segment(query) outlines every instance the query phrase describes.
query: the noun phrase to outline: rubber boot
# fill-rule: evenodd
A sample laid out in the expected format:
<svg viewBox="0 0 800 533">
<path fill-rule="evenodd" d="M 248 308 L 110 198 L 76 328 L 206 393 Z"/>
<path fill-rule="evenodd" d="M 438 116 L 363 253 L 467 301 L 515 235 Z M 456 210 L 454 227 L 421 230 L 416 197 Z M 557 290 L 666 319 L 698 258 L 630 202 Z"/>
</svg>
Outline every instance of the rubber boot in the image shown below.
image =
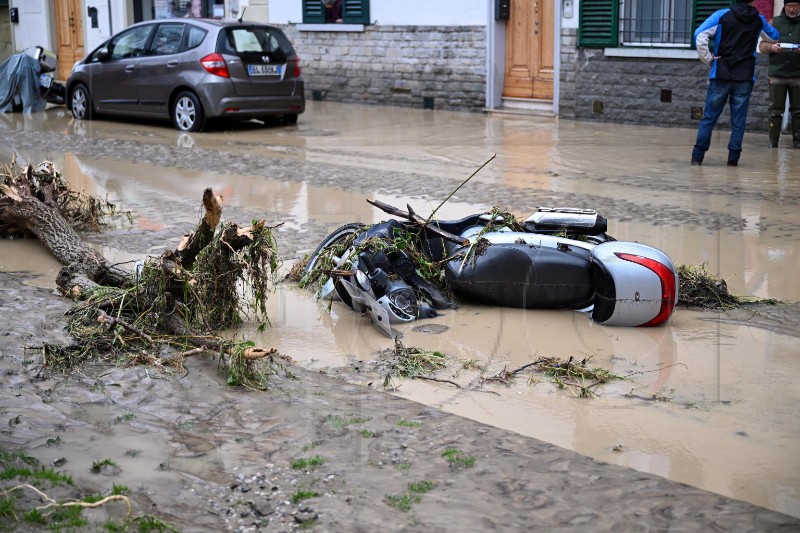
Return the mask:
<svg viewBox="0 0 800 533">
<path fill-rule="evenodd" d="M 769 120 L 768 126 L 769 144 L 771 148 L 777 148 L 781 132 L 781 124 L 782 120 L 781 117 L 770 117 Z"/>
</svg>

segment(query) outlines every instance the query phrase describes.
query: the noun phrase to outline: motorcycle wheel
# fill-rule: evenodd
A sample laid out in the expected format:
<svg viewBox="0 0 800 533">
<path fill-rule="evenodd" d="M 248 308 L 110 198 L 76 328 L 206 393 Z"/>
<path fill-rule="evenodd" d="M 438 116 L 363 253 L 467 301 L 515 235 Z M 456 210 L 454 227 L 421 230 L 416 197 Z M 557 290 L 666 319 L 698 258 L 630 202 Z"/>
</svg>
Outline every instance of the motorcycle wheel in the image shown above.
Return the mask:
<svg viewBox="0 0 800 533">
<path fill-rule="evenodd" d="M 323 240 L 309 257 L 308 261 L 304 269 L 304 277 L 313 271 L 321 257 L 323 252 L 331 247 L 342 243 L 348 238 L 353 235 L 361 232 L 367 226 L 362 223 L 348 223 L 336 229 Z M 343 257 L 334 256 L 334 261 L 338 264 L 342 262 Z"/>
<path fill-rule="evenodd" d="M 352 222 L 338 228 L 324 239 L 309 257 L 303 272 L 303 276 L 300 280 L 300 285 L 305 286 L 312 280 L 308 278 L 316 267 L 327 250 L 336 246 L 341 246 L 342 250 L 331 257 L 334 268 L 341 268 L 347 258 L 347 250 L 343 245 L 348 242 L 352 242 L 353 237 L 363 231 L 366 225 L 358 222 Z M 328 276 L 314 293 L 315 298 L 322 300 L 332 300 L 337 297 L 349 307 L 354 307 L 347 293 L 332 276 Z"/>
</svg>

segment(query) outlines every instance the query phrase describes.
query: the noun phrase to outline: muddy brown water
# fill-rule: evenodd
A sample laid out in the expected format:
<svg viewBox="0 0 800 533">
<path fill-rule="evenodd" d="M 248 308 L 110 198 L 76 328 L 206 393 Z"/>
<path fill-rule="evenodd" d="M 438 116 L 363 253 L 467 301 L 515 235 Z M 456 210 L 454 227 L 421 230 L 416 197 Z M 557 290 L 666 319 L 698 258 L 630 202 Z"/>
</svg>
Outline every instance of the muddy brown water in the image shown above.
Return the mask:
<svg viewBox="0 0 800 533">
<path fill-rule="evenodd" d="M 593 207 L 609 219 L 609 234 L 662 248 L 677 264 L 706 264 L 738 293 L 798 302 L 800 294 L 796 271 L 800 262 L 800 150 L 769 150 L 764 135 L 748 134 L 740 167 L 726 168 L 725 134 L 717 131 L 704 167 L 687 165 L 695 132 L 688 130 L 571 122 L 548 118 L 453 113 L 313 103 L 296 128 L 265 128 L 249 125 L 200 134 L 180 134 L 165 125 L 124 122 L 74 122 L 59 108 L 37 115 L 4 115 L 0 126 L 7 138 L 0 152 L 5 161 L 13 150 L 25 161 L 53 160 L 73 184 L 135 213 L 135 225 L 87 237 L 109 257 L 124 263 L 172 246 L 198 219 L 201 190 L 209 185 L 225 196 L 225 219 L 245 221 L 257 216 L 277 225 L 281 255 L 289 264 L 311 250 L 327 232 L 348 221 L 376 222 L 386 217 L 364 201 L 374 197 L 401 207 L 408 203 L 425 216 L 485 161 L 495 158 L 438 211 L 441 218 L 455 218 L 497 205 L 523 216 L 541 205 Z M 800 363 L 796 307 L 792 307 L 773 325 L 740 315 L 679 309 L 665 328 L 604 328 L 578 312 L 528 311 L 467 305 L 434 319 L 398 328 L 405 344 L 440 351 L 452 358 L 450 379 L 466 386 L 477 374 L 459 361 L 471 361 L 486 368 L 485 375 L 519 367 L 541 356 L 592 358 L 591 363 L 631 378 L 603 386 L 593 399 L 579 399 L 546 383 L 517 379 L 510 387 L 487 385 L 477 392 L 425 381 L 401 381 L 395 394 L 450 412 L 561 446 L 603 461 L 626 466 L 800 517 L 800 431 L 798 374 Z M 272 327 L 259 337 L 250 327 L 243 331 L 306 366 L 376 387 L 375 376 L 354 372 L 353 367 L 368 369 L 377 352 L 391 344 L 363 318 L 337 304 L 329 311 L 306 292 L 280 285 L 270 300 Z M 36 242 L 0 241 L 0 272 L 27 272 L 27 284 L 51 289 L 59 266 Z M 100 414 L 83 410 L 79 418 L 88 422 Z"/>
</svg>

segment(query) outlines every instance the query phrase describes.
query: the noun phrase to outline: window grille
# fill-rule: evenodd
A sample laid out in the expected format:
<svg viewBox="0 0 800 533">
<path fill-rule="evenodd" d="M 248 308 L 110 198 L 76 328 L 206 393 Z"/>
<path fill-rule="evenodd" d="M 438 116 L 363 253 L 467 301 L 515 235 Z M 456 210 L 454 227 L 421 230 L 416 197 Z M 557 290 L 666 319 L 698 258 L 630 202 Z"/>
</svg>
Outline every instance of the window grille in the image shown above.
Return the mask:
<svg viewBox="0 0 800 533">
<path fill-rule="evenodd" d="M 620 18 L 620 37 L 623 45 L 646 46 L 679 46 L 683 47 L 691 44 L 693 36 L 692 19 L 692 0 L 623 0 L 622 16 Z"/>
</svg>

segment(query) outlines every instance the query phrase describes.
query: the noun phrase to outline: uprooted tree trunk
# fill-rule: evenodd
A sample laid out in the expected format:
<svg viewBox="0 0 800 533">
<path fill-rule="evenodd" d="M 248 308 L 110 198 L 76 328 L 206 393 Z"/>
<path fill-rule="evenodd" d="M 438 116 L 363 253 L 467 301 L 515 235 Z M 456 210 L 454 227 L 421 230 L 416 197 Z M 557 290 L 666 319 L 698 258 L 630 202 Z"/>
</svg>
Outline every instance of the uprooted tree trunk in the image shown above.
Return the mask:
<svg viewBox="0 0 800 533">
<path fill-rule="evenodd" d="M 92 248 L 84 243 L 73 227 L 60 210 L 58 200 L 65 185 L 59 179 L 51 163 L 44 163 L 35 169 L 30 165 L 26 166 L 21 173 L 15 176 L 13 172 L 13 164 L 7 168 L 6 178 L 0 187 L 0 235 L 21 235 L 32 234 L 37 237 L 59 262 L 65 265 L 72 265 L 89 279 L 95 282 L 115 286 L 123 286 L 130 277 L 126 271 L 112 265 Z"/>
<path fill-rule="evenodd" d="M 84 352 L 95 353 L 111 351 L 141 352 L 143 348 L 158 350 L 167 347 L 183 350 L 193 347 L 229 355 L 245 361 L 276 355 L 276 350 L 263 350 L 248 342 L 234 342 L 215 334 L 220 329 L 235 326 L 241 321 L 240 312 L 252 311 L 263 327 L 267 323 L 266 302 L 278 263 L 272 231 L 262 220 L 244 229 L 231 222 L 221 227 L 222 200 L 209 188 L 203 192 L 204 216 L 194 231 L 186 235 L 175 250 L 167 250 L 159 257 L 139 262 L 132 273 L 115 265 L 82 241 L 74 226 L 76 220 L 93 220 L 85 214 L 94 209 L 96 227 L 102 214 L 98 200 L 71 192 L 51 163 L 44 163 L 35 168 L 27 166 L 16 175 L 14 162 L 5 168 L 0 190 L 0 236 L 33 234 L 64 265 L 55 281 L 63 294 L 76 300 L 77 304 L 70 312 L 68 330 L 83 346 Z M 250 291 L 250 298 L 240 300 L 241 285 Z"/>
</svg>

